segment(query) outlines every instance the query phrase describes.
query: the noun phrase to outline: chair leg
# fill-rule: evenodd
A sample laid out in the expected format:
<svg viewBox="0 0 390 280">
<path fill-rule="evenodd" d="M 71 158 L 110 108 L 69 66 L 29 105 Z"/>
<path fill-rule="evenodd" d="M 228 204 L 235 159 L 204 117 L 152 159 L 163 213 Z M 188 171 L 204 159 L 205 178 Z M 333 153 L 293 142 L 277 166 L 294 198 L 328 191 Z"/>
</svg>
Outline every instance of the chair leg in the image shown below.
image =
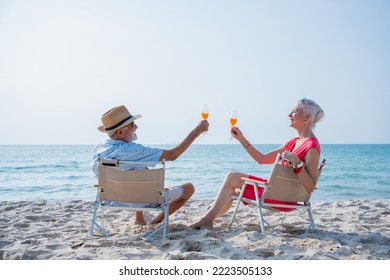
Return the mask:
<svg viewBox="0 0 390 280">
<path fill-rule="evenodd" d="M 165 225 L 160 225 L 159 227 L 152 232 L 148 234 L 147 234 L 143 237 L 146 239 L 148 239 L 153 236 L 162 229 L 164 230 L 165 229 Z"/>
<path fill-rule="evenodd" d="M 91 224 L 90 231 L 90 235 L 93 236 L 93 229 L 95 225 L 108 239 L 109 235 L 108 234 L 96 221 L 97 210 L 99 205 L 99 201 L 97 199 L 94 204 L 94 211 Z"/>
<path fill-rule="evenodd" d="M 257 206 L 260 222 L 260 224 L 261 230 L 264 236 L 266 236 L 266 233 L 264 223 L 265 222 L 264 219 L 262 211 L 262 202 L 259 196 L 258 191 L 258 186 L 256 183 L 254 186 L 256 202 L 256 208 Z"/>
<path fill-rule="evenodd" d="M 93 235 L 93 230 L 94 228 L 96 215 L 97 209 L 96 200 L 94 203 L 94 210 L 91 222 L 90 231 L 89 233 L 92 237 Z"/>
<path fill-rule="evenodd" d="M 244 183 L 241 190 L 238 198 L 236 204 L 235 208 L 229 223 L 228 228 L 230 231 L 233 221 L 234 223 L 235 216 L 239 207 L 239 206 L 242 201 L 243 194 L 244 192 L 246 187 L 246 183 Z"/>
<path fill-rule="evenodd" d="M 168 224 L 169 226 L 169 199 L 168 192 L 165 192 L 164 203 L 164 216 L 163 225 L 161 225 L 156 229 L 152 232 L 144 236 L 145 239 L 147 239 L 151 237 L 161 230 L 163 230 L 163 239 L 166 239 Z"/>
<path fill-rule="evenodd" d="M 165 207 L 164 208 L 165 213 L 164 216 L 164 225 L 163 234 L 163 238 L 166 239 L 167 231 L 167 229 L 169 225 L 169 197 L 168 192 L 165 192 L 164 203 Z"/>
<path fill-rule="evenodd" d="M 307 210 L 310 220 L 310 224 L 305 233 L 306 235 L 310 230 L 311 229 L 315 230 L 316 229 L 315 227 L 314 220 L 311 208 L 311 205 L 310 204 L 308 208 L 307 209 Z"/>
<path fill-rule="evenodd" d="M 261 205 L 259 205 L 257 206 L 259 215 L 260 223 L 261 230 L 264 236 L 266 236 L 266 233 L 264 223 L 265 221 L 268 224 L 264 219 L 262 211 Z"/>
<path fill-rule="evenodd" d="M 228 225 L 228 229 L 230 230 L 232 226 L 233 221 L 234 223 L 235 216 L 239 206 L 240 202 L 241 202 L 239 198 L 238 197 L 234 211 Z"/>
</svg>

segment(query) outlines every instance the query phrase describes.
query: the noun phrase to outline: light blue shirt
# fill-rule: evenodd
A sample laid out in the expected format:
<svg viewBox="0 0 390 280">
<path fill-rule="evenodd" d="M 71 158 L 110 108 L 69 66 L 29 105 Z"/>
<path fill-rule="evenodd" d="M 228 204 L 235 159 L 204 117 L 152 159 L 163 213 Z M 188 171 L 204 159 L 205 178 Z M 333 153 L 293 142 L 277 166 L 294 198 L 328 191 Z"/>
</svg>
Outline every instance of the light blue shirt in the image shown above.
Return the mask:
<svg viewBox="0 0 390 280">
<path fill-rule="evenodd" d="M 108 139 L 104 144 L 100 144 L 95 147 L 93 152 L 92 163 L 92 169 L 97 177 L 97 169 L 99 162 L 99 158 L 106 158 L 126 161 L 141 162 L 158 162 L 163 152 L 163 149 L 156 148 L 152 148 L 135 143 L 131 142 L 130 143 L 118 140 Z M 143 169 L 148 166 L 151 167 L 155 165 L 151 164 L 149 165 L 140 165 L 130 166 L 125 169 Z"/>
</svg>

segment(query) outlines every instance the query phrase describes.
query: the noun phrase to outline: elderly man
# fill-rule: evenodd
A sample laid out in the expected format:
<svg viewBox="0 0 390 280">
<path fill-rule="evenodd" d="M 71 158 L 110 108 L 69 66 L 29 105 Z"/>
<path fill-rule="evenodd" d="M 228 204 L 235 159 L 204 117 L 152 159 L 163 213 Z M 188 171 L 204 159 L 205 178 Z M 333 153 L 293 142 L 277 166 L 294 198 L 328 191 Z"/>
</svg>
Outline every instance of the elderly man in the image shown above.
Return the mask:
<svg viewBox="0 0 390 280">
<path fill-rule="evenodd" d="M 102 125 L 98 127 L 98 130 L 108 134 L 109 138 L 105 143 L 97 145 L 93 152 L 92 164 L 95 175 L 97 176 L 98 158 L 106 158 L 129 161 L 140 162 L 156 162 L 164 159 L 167 161 L 174 161 L 185 151 L 200 134 L 207 131 L 209 125 L 206 120 L 201 121 L 188 135 L 183 141 L 172 149 L 166 150 L 144 146 L 134 142 L 137 138 L 136 131 L 138 127 L 134 121 L 140 118 L 140 115 L 132 115 L 125 106 L 121 105 L 113 108 L 101 116 Z M 173 213 L 182 207 L 194 193 L 195 189 L 192 183 L 184 183 L 184 184 L 170 188 L 169 193 L 170 202 L 169 209 L 169 214 Z M 144 225 L 147 223 L 142 212 L 135 212 L 135 224 Z M 153 224 L 161 222 L 164 217 L 164 213 L 161 213 L 148 223 Z M 148 166 L 142 166 L 138 165 L 133 168 L 147 168 Z"/>
</svg>

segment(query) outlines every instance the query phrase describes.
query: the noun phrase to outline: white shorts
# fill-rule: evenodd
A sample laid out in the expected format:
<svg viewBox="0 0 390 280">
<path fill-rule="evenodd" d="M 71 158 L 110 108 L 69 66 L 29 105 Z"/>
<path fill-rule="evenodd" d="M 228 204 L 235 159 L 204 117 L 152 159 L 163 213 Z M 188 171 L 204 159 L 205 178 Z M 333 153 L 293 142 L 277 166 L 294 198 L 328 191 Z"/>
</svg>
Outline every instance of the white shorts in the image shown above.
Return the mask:
<svg viewBox="0 0 390 280">
<path fill-rule="evenodd" d="M 169 197 L 169 201 L 175 201 L 181 199 L 183 197 L 183 193 L 184 191 L 182 186 L 175 186 L 170 188 L 168 193 Z"/>
</svg>

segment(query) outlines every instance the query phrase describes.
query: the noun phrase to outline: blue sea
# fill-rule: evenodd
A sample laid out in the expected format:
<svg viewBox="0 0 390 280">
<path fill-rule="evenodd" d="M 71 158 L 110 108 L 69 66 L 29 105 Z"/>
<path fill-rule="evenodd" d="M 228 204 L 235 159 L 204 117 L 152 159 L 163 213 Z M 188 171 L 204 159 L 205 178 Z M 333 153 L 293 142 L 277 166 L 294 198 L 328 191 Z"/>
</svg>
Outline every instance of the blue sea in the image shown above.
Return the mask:
<svg viewBox="0 0 390 280">
<path fill-rule="evenodd" d="M 17 145 L 13 146 L 3 145 L 0 149 L 0 200 L 4 201 L 39 200 L 78 200 L 93 201 L 96 195 L 96 190 L 93 186 L 96 181 L 89 162 L 94 145 Z M 333 201 L 338 200 L 390 198 L 390 145 L 375 144 L 371 145 L 322 145 L 322 153 L 321 157 L 327 159 L 327 163 L 323 171 L 312 198 L 313 201 Z M 259 165 L 254 162 L 240 145 L 192 145 L 176 162 L 167 162 L 166 179 L 167 186 L 173 186 L 188 181 L 193 183 L 197 189 L 193 199 L 214 199 L 227 171 L 239 171 L 267 178 L 271 169 L 272 165 Z M 255 145 L 259 150 L 265 152 L 275 148 L 280 145 Z M 169 145 L 155 145 L 152 147 L 173 148 Z"/>
</svg>

